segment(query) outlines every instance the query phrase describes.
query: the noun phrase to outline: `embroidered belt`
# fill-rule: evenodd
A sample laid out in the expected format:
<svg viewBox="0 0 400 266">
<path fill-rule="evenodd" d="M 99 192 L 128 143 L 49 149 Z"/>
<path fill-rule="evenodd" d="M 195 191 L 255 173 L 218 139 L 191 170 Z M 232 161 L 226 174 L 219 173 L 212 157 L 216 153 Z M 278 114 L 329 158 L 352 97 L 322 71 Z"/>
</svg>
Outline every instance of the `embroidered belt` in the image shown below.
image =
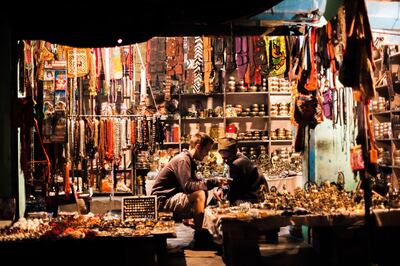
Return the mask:
<svg viewBox="0 0 400 266">
<path fill-rule="evenodd" d="M 216 37 L 214 38 L 213 39 L 213 61 L 215 74 L 214 77 L 214 90 L 222 91 L 223 85 L 223 78 L 222 67 L 223 69 L 225 63 L 224 56 L 225 45 L 223 37 Z"/>
<path fill-rule="evenodd" d="M 269 73 L 266 54 L 266 47 L 264 38 L 260 36 L 253 36 L 254 60 L 255 67 L 254 78 L 254 83 L 257 84 L 261 84 L 262 82 L 262 75 L 268 75 Z"/>
<path fill-rule="evenodd" d="M 213 73 L 212 54 L 213 51 L 211 43 L 211 38 L 207 37 L 203 37 L 203 48 L 204 68 L 204 79 L 205 93 L 209 93 L 213 91 Z"/>
<path fill-rule="evenodd" d="M 165 100 L 169 101 L 171 92 L 171 78 L 174 78 L 175 80 L 182 81 L 183 79 L 183 37 L 173 37 L 171 38 L 167 38 L 166 45 L 166 54 L 167 58 L 166 71 L 167 78 L 166 76 Z"/>
<path fill-rule="evenodd" d="M 235 42 L 236 60 L 238 76 L 239 80 L 244 80 L 244 77 L 246 70 L 248 62 L 247 47 L 247 39 L 246 35 L 241 37 L 235 37 Z"/>
<path fill-rule="evenodd" d="M 192 88 L 194 84 L 194 78 L 195 58 L 195 49 L 194 51 L 195 45 L 195 37 L 184 37 L 183 49 L 184 51 L 184 59 L 185 79 L 186 89 L 192 89 Z"/>
<path fill-rule="evenodd" d="M 233 38 L 229 36 L 230 37 L 225 37 L 226 49 L 226 70 L 228 73 L 233 71 L 236 69 L 235 52 L 235 45 L 233 41 Z"/>
<path fill-rule="evenodd" d="M 250 84 L 254 84 L 255 62 L 254 64 L 254 54 L 253 39 L 250 35 L 247 39 L 248 61 L 248 65 L 247 70 L 245 74 L 245 83 Z"/>
<path fill-rule="evenodd" d="M 196 93 L 200 93 L 201 91 L 203 80 L 203 74 L 202 70 L 203 62 L 203 42 L 202 37 L 195 37 L 195 52 L 194 56 L 195 60 L 194 67 L 194 77 L 193 92 Z"/>
<path fill-rule="evenodd" d="M 151 86 L 157 88 L 161 91 L 163 90 L 163 82 L 165 81 L 166 65 L 166 37 L 155 37 L 148 41 L 148 50 L 147 48 L 148 55 L 146 56 L 147 60 L 148 72 L 148 77 L 150 81 Z"/>
</svg>

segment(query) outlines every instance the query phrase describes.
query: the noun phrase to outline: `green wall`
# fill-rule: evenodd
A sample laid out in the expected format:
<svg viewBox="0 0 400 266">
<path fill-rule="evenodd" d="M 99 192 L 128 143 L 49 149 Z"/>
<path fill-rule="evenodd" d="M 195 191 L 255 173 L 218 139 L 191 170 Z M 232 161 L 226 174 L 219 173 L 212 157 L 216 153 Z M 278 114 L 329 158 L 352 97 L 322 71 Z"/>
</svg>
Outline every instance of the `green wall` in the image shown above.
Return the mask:
<svg viewBox="0 0 400 266">
<path fill-rule="evenodd" d="M 333 126 L 332 120 L 325 119 L 324 122 L 318 125 L 315 130 L 315 174 L 316 182 L 333 181 L 337 181 L 338 171 L 343 171 L 345 178 L 345 186 L 346 190 L 351 190 L 355 188 L 356 184 L 353 173 L 351 170 L 349 157 L 350 149 L 355 138 L 354 132 L 353 115 L 354 115 L 352 110 L 353 102 L 351 88 L 345 88 L 347 95 L 347 107 L 345 111 L 347 119 L 347 126 L 337 123 Z"/>
</svg>

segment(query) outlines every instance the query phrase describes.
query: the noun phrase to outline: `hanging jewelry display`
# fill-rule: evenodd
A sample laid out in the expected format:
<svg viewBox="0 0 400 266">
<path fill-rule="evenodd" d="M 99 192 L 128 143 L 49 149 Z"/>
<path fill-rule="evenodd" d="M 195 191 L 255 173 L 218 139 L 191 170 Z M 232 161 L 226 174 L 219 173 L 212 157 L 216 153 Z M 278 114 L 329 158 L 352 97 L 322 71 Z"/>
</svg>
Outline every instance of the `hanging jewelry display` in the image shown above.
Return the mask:
<svg viewBox="0 0 400 266">
<path fill-rule="evenodd" d="M 143 140 L 143 134 L 142 129 L 143 131 L 142 126 L 143 128 L 142 118 L 138 118 L 137 123 L 137 142 L 136 142 L 139 149 L 142 148 Z"/>
</svg>

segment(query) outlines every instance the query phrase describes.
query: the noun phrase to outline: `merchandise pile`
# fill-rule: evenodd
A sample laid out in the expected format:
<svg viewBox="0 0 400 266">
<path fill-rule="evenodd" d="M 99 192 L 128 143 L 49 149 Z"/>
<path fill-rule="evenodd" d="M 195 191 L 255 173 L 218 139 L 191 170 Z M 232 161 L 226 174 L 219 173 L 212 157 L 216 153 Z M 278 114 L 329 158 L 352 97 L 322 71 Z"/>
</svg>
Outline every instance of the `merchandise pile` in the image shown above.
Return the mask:
<svg viewBox="0 0 400 266">
<path fill-rule="evenodd" d="M 175 234 L 175 221 L 168 219 L 161 219 L 157 220 L 145 219 L 133 219 L 129 218 L 122 221 L 119 215 L 113 215 L 109 214 L 103 215 L 95 215 L 91 213 L 86 215 L 80 215 L 76 213 L 60 213 L 57 217 L 53 218 L 49 217 L 47 213 L 42 213 L 35 218 L 28 214 L 28 218 L 21 218 L 11 226 L 0 230 L 0 242 L 5 241 L 14 241 L 38 239 L 49 239 L 54 240 L 66 238 L 73 238 L 78 239 L 100 237 L 128 237 L 143 236 L 159 234 Z"/>
</svg>

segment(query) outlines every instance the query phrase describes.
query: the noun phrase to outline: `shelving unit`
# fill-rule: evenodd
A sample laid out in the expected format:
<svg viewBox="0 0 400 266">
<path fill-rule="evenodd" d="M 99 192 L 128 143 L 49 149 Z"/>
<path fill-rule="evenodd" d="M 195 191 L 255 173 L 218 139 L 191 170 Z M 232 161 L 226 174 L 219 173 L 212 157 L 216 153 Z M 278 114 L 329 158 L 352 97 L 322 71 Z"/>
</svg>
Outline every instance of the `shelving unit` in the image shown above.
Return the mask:
<svg viewBox="0 0 400 266">
<path fill-rule="evenodd" d="M 377 105 L 372 106 L 371 116 L 376 144 L 381 150 L 378 163 L 378 167 L 383 175 L 390 176 L 390 181 L 394 186 L 398 188 L 398 180 L 400 176 L 400 161 L 395 157 L 399 157 L 400 143 L 400 106 L 397 106 L 389 91 L 389 87 L 385 84 L 383 85 L 376 86 L 377 98 L 376 97 Z M 398 81 L 399 77 L 395 78 L 392 67 L 393 64 L 400 64 L 400 52 L 390 55 L 390 70 L 388 71 L 392 76 L 394 93 L 398 98 L 400 95 L 400 82 Z M 376 67 L 375 76 L 377 79 L 383 75 L 383 60 L 381 58 L 375 61 Z M 378 105 L 380 101 L 382 105 Z"/>
<path fill-rule="evenodd" d="M 268 108 L 269 112 L 269 141 L 270 139 L 269 146 L 269 153 L 279 148 L 284 147 L 289 147 L 293 146 L 294 136 L 294 130 L 292 125 L 290 121 L 290 115 L 281 115 L 271 116 L 271 108 Z M 269 91 L 269 107 L 276 103 L 291 103 L 291 92 L 283 92 Z M 292 131 L 292 139 L 288 140 L 277 140 L 279 139 L 273 140 L 271 138 L 271 132 L 279 128 L 284 128 Z"/>
<path fill-rule="evenodd" d="M 179 123 L 179 142 L 166 142 L 160 147 L 163 148 L 178 146 L 180 150 L 187 147 L 191 130 L 207 132 L 216 140 L 221 134 L 225 135 L 227 126 L 234 123 L 238 130 L 238 134 L 242 133 L 246 134 L 250 131 L 255 131 L 266 132 L 258 139 L 238 139 L 239 147 L 244 146 L 252 146 L 256 148 L 263 144 L 270 153 L 275 149 L 287 146 L 292 146 L 294 139 L 286 140 L 271 139 L 271 131 L 280 128 L 284 128 L 291 131 L 290 116 L 286 115 L 274 116 L 270 116 L 270 107 L 271 103 L 290 102 L 291 92 L 271 92 L 267 91 L 247 92 L 230 92 L 225 91 L 222 93 L 214 93 L 206 94 L 202 93 L 196 94 L 192 93 L 172 94 L 171 96 L 179 100 L 180 118 L 173 118 L 169 117 L 161 120 L 170 124 Z M 243 112 L 245 108 L 250 108 L 251 104 L 263 104 L 265 108 L 265 115 L 261 116 L 257 115 L 235 116 L 226 116 L 226 109 L 227 105 L 242 105 Z M 212 113 L 218 105 L 221 107 L 222 113 L 218 114 Z"/>
</svg>

